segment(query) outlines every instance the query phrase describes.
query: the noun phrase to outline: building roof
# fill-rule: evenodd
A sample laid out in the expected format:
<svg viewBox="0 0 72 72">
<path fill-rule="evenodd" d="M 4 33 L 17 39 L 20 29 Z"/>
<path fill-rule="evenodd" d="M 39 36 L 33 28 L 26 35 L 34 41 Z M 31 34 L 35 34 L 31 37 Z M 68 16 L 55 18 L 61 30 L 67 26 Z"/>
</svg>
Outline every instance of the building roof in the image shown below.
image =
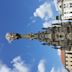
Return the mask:
<svg viewBox="0 0 72 72">
<path fill-rule="evenodd" d="M 60 49 L 60 57 L 63 65 L 64 63 L 65 65 L 65 55 L 64 50 Z"/>
<path fill-rule="evenodd" d="M 64 50 L 61 50 L 61 60 L 64 65 L 65 63 L 65 55 Z"/>
</svg>

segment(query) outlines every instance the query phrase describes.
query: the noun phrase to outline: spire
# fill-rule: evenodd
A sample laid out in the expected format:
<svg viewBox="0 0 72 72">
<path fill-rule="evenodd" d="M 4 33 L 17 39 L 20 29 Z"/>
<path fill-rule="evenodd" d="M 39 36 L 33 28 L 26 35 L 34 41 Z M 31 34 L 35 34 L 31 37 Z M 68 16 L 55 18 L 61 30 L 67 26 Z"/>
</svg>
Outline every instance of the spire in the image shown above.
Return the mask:
<svg viewBox="0 0 72 72">
<path fill-rule="evenodd" d="M 10 42 L 14 41 L 12 40 L 23 39 L 28 39 L 33 40 L 34 39 L 45 42 L 48 42 L 48 39 L 51 39 L 51 34 L 48 34 L 47 31 L 45 31 L 43 32 L 34 33 L 26 34 L 12 33 L 7 33 L 5 36 L 6 39 Z"/>
<path fill-rule="evenodd" d="M 7 33 L 5 37 L 6 37 L 6 39 L 10 42 L 17 39 L 28 39 L 33 40 L 34 39 L 38 40 L 44 44 L 42 45 L 52 45 L 58 48 L 63 48 L 64 49 L 65 48 L 67 50 L 71 50 L 72 48 L 72 31 L 71 33 L 72 29 L 71 31 L 72 25 L 69 23 L 71 22 L 66 22 L 68 23 L 62 23 L 62 26 L 57 26 L 49 27 L 46 29 L 43 30 L 45 31 L 34 33 L 26 34 L 12 33 Z"/>
</svg>

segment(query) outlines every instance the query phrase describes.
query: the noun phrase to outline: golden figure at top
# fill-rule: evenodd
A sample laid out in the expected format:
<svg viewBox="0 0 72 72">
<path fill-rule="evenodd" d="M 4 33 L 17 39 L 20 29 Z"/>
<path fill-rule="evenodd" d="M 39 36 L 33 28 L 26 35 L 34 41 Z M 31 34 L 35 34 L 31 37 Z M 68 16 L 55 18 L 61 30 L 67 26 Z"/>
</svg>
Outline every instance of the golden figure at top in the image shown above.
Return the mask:
<svg viewBox="0 0 72 72">
<path fill-rule="evenodd" d="M 19 35 L 16 33 L 6 33 L 5 38 L 9 41 L 7 42 L 11 42 L 16 39 L 17 39 Z"/>
</svg>

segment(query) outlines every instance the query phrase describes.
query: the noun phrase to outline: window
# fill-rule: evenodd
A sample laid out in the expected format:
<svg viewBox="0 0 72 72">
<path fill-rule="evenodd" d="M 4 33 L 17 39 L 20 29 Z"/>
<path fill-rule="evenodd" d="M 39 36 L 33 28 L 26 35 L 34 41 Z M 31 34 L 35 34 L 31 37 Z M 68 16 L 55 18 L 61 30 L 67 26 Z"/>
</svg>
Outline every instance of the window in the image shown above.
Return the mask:
<svg viewBox="0 0 72 72">
<path fill-rule="evenodd" d="M 66 8 L 66 5 L 64 3 L 64 8 Z"/>
<path fill-rule="evenodd" d="M 65 65 L 68 66 L 68 64 Z"/>
<path fill-rule="evenodd" d="M 71 56 L 70 58 L 72 58 Z"/>
<path fill-rule="evenodd" d="M 71 60 L 70 62 L 72 62 Z"/>
<path fill-rule="evenodd" d="M 64 14 L 67 14 L 67 12 L 64 12 Z"/>
<path fill-rule="evenodd" d="M 63 8 L 66 8 L 66 4 L 63 4 Z M 60 5 L 60 8 L 62 8 L 62 5 Z"/>
<path fill-rule="evenodd" d="M 72 3 L 70 3 L 70 7 L 72 7 Z"/>
<path fill-rule="evenodd" d="M 62 7 L 60 4 L 60 9 Z"/>
<path fill-rule="evenodd" d="M 72 66 L 72 65 L 71 64 L 71 66 Z"/>
<path fill-rule="evenodd" d="M 64 56 L 67 58 L 68 58 L 68 56 Z"/>
<path fill-rule="evenodd" d="M 65 62 L 68 62 L 68 60 L 65 60 Z"/>
</svg>

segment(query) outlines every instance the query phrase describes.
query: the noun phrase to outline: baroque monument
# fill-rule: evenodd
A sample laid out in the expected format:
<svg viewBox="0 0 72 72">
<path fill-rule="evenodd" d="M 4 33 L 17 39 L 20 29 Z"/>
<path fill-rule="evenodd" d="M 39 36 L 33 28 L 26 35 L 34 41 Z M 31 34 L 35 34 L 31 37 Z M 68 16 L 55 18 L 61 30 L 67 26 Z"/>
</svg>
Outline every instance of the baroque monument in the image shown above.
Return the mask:
<svg viewBox="0 0 72 72">
<path fill-rule="evenodd" d="M 53 23 L 52 21 L 52 26 L 47 28 L 41 28 L 44 30 L 41 32 L 26 34 L 12 33 L 7 33 L 6 36 L 5 36 L 8 41 L 11 41 L 21 39 L 31 39 L 31 40 L 35 39 L 40 41 L 44 43 L 41 44 L 45 45 L 49 45 L 56 46 L 53 48 L 58 49 L 62 50 L 61 51 L 62 57 L 61 55 L 62 62 L 64 65 L 64 67 L 69 71 L 67 72 L 72 72 L 72 0 L 57 0 L 58 7 L 59 13 L 60 11 L 60 16 L 57 16 L 55 21 Z"/>
</svg>

